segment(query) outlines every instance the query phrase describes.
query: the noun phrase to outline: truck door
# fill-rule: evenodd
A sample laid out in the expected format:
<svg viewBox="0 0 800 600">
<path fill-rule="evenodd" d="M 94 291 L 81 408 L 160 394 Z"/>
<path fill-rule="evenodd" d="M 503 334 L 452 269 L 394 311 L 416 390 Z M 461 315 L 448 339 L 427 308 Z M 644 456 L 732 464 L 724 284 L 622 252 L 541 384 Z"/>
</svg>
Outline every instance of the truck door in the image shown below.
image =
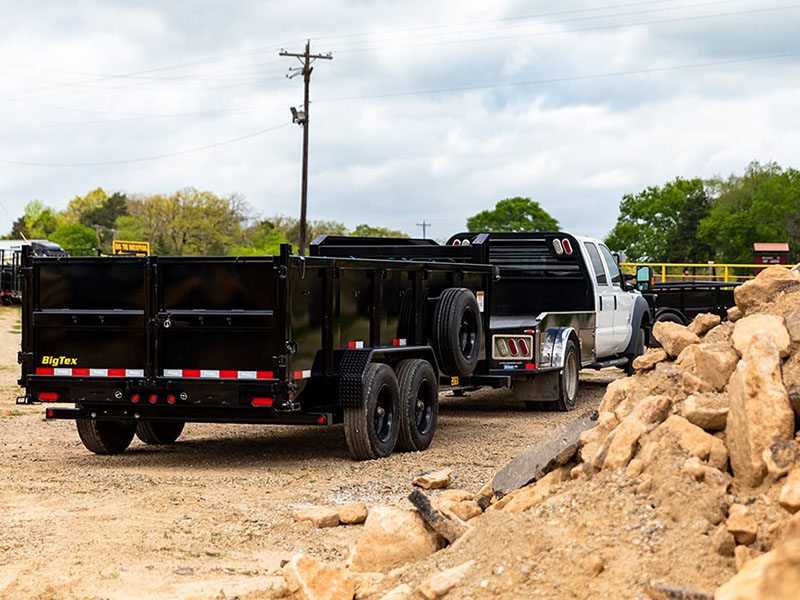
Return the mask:
<svg viewBox="0 0 800 600">
<path fill-rule="evenodd" d="M 618 265 L 612 254 L 605 245 L 600 244 L 600 251 L 610 277 L 611 284 L 614 291 L 615 300 L 613 321 L 616 352 L 623 352 L 629 343 L 632 333 L 631 322 L 634 300 L 633 295 L 623 289 L 623 278 Z"/>
<path fill-rule="evenodd" d="M 614 318 L 615 292 L 614 288 L 611 284 L 597 246 L 591 242 L 584 243 L 595 279 L 596 299 L 596 357 L 606 357 L 617 353 L 613 319 Z"/>
</svg>

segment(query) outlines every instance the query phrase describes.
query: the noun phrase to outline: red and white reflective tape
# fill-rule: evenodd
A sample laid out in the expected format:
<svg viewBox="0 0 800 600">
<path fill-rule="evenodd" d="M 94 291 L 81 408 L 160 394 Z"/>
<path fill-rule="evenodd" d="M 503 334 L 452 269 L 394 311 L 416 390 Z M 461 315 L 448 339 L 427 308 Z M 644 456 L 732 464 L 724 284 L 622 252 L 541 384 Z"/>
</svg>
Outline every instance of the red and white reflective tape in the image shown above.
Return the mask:
<svg viewBox="0 0 800 600">
<path fill-rule="evenodd" d="M 348 344 L 348 349 L 363 349 L 364 347 L 364 342 L 360 340 L 356 341 L 349 341 Z"/>
<path fill-rule="evenodd" d="M 122 369 L 74 368 L 46 367 L 37 367 L 35 373 L 37 375 L 69 377 L 144 377 L 144 371 L 141 369 Z"/>
<path fill-rule="evenodd" d="M 184 378 L 207 379 L 224 379 L 253 380 L 274 379 L 274 373 L 270 371 L 230 370 L 212 370 L 190 369 L 164 369 L 163 376 L 167 378 Z"/>
<path fill-rule="evenodd" d="M 300 371 L 295 371 L 293 374 L 293 379 L 303 379 L 310 378 L 311 376 L 311 370 L 304 370 Z"/>
<path fill-rule="evenodd" d="M 394 347 L 399 347 L 406 346 L 407 344 L 407 339 L 403 338 L 395 338 L 397 339 L 393 339 L 392 343 Z"/>
</svg>

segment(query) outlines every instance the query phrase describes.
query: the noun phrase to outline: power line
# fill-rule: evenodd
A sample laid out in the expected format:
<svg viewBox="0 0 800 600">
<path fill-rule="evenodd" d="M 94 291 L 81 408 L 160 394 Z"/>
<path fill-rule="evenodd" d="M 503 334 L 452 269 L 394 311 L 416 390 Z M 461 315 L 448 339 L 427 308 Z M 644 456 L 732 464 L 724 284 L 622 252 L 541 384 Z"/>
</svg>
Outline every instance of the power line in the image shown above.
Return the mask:
<svg viewBox="0 0 800 600">
<path fill-rule="evenodd" d="M 50 163 L 26 161 L 22 161 L 0 160 L 0 163 L 5 164 L 23 166 L 48 167 L 60 168 L 87 167 L 109 166 L 141 162 L 163 159 L 197 152 L 231 144 L 258 136 L 281 128 L 290 125 L 292 122 L 286 122 L 279 125 L 271 127 L 241 136 L 234 138 L 198 147 L 191 148 L 175 152 L 129 159 L 109 161 L 93 162 L 59 163 Z"/>
</svg>

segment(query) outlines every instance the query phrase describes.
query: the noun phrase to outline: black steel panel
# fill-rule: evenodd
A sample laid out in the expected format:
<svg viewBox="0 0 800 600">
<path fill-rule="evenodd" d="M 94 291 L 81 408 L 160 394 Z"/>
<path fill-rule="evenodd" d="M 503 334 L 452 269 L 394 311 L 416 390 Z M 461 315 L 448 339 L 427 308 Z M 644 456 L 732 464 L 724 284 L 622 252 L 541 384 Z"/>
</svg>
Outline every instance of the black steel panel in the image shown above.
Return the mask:
<svg viewBox="0 0 800 600">
<path fill-rule="evenodd" d="M 145 295 L 144 278 L 145 264 L 143 260 L 127 258 L 122 259 L 104 258 L 37 262 L 36 267 L 38 274 L 39 298 L 35 304 L 38 309 L 90 309 L 101 310 L 124 309 L 145 309 Z"/>
<path fill-rule="evenodd" d="M 273 363 L 273 331 L 268 329 L 256 330 L 226 330 L 194 327 L 172 327 L 165 330 L 162 326 L 160 338 L 161 365 L 157 369 L 157 373 L 160 377 L 162 369 L 252 370 L 270 370 Z"/>
<path fill-rule="evenodd" d="M 122 328 L 108 327 L 86 328 L 56 327 L 38 327 L 34 329 L 35 359 L 35 366 L 44 366 L 45 357 L 64 357 L 77 360 L 72 366 L 79 368 L 118 368 L 141 369 L 144 364 L 145 341 L 144 328 Z"/>
</svg>

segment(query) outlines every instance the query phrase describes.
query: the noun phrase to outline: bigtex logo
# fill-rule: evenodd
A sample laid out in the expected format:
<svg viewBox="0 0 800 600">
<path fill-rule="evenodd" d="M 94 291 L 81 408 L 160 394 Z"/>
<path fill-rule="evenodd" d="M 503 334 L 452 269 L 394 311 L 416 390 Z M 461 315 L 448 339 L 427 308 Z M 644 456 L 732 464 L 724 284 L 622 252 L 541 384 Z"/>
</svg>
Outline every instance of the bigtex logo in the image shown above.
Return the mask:
<svg viewBox="0 0 800 600">
<path fill-rule="evenodd" d="M 42 365 L 48 365 L 54 367 L 62 366 L 64 365 L 77 366 L 78 358 L 73 358 L 62 356 L 43 356 L 42 359 Z"/>
</svg>

